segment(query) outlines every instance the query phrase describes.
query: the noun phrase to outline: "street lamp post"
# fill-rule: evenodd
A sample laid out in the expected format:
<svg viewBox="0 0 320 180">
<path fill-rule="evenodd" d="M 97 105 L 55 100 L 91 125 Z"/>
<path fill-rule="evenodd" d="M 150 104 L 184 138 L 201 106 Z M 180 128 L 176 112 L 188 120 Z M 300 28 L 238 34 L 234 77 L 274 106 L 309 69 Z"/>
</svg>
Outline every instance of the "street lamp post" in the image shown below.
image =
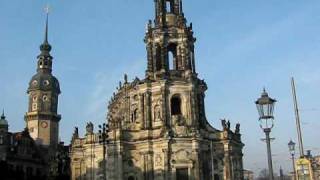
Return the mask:
<svg viewBox="0 0 320 180">
<path fill-rule="evenodd" d="M 102 144 L 103 148 L 103 178 L 104 180 L 108 179 L 106 177 L 106 147 L 109 142 L 108 135 L 109 129 L 109 125 L 105 123 L 101 124 L 103 125 L 99 125 L 99 143 Z"/>
<path fill-rule="evenodd" d="M 270 141 L 271 141 L 270 134 L 272 127 L 273 129 L 274 123 L 274 119 L 273 115 L 274 105 L 276 101 L 276 100 L 269 97 L 267 92 L 266 92 L 264 88 L 262 95 L 261 96 L 255 103 L 257 107 L 259 115 L 259 120 L 261 129 L 263 130 L 266 136 L 265 141 L 266 141 L 267 149 L 268 160 L 269 176 L 269 180 L 274 180 L 272 160 L 271 152 L 271 148 Z"/>
<path fill-rule="evenodd" d="M 295 156 L 294 158 L 295 154 L 295 144 L 291 139 L 289 143 L 288 142 L 289 151 L 291 156 L 293 168 L 293 172 L 294 180 L 296 180 L 296 175 L 295 160 Z"/>
</svg>

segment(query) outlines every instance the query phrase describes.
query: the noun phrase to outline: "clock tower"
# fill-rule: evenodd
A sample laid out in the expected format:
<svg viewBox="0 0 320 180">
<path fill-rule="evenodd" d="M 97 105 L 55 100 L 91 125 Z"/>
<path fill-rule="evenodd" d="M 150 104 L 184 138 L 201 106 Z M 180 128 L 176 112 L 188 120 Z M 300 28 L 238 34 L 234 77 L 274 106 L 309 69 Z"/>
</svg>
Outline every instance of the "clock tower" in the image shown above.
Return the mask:
<svg viewBox="0 0 320 180">
<path fill-rule="evenodd" d="M 27 91 L 29 98 L 28 111 L 25 116 L 25 120 L 31 137 L 35 140 L 38 145 L 50 146 L 54 147 L 58 144 L 59 124 L 61 117 L 57 112 L 58 106 L 58 97 L 60 93 L 60 88 L 59 83 L 56 77 L 52 75 L 52 61 L 53 57 L 50 55 L 51 47 L 48 41 L 48 13 L 47 15 L 44 42 L 40 45 L 40 49 L 41 53 L 37 58 L 38 59 L 37 66 L 37 72 L 30 81 L 29 86 Z"/>
</svg>

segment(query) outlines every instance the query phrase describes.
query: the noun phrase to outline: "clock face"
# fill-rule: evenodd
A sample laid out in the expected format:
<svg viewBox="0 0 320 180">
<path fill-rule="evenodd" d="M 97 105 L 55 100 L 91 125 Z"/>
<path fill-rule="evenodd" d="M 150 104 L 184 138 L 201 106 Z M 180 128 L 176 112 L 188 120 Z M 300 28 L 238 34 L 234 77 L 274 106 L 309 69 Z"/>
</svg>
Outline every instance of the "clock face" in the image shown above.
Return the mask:
<svg viewBox="0 0 320 180">
<path fill-rule="evenodd" d="M 48 127 L 48 123 L 44 121 L 41 122 L 41 127 L 43 128 L 47 128 Z"/>
<path fill-rule="evenodd" d="M 46 86 L 47 86 L 51 83 L 47 80 L 46 80 L 42 83 Z"/>
<path fill-rule="evenodd" d="M 47 101 L 48 99 L 48 98 L 45 94 L 43 97 L 43 101 Z"/>
<path fill-rule="evenodd" d="M 35 80 L 31 83 L 35 86 L 38 84 L 37 80 Z"/>
</svg>

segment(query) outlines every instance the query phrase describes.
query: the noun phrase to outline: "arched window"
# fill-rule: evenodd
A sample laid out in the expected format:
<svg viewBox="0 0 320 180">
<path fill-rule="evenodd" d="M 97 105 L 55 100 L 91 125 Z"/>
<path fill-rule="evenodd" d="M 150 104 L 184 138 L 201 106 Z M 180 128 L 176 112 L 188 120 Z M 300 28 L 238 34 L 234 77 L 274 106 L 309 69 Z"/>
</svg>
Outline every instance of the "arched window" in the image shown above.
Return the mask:
<svg viewBox="0 0 320 180">
<path fill-rule="evenodd" d="M 177 45 L 175 44 L 170 44 L 167 48 L 168 53 L 167 56 L 168 56 L 169 70 L 178 70 L 177 54 Z"/>
<path fill-rule="evenodd" d="M 170 70 L 174 70 L 175 69 L 174 64 L 174 56 L 172 52 L 170 50 L 168 53 L 169 68 Z"/>
<path fill-rule="evenodd" d="M 173 5 L 171 0 L 167 0 L 166 3 L 166 12 L 173 13 Z"/>
<path fill-rule="evenodd" d="M 181 101 L 180 97 L 176 96 L 174 96 L 173 98 L 172 96 L 171 103 L 171 115 L 181 115 Z"/>
<path fill-rule="evenodd" d="M 131 122 L 133 123 L 137 120 L 138 114 L 138 109 L 136 109 L 132 112 L 131 117 Z"/>
</svg>

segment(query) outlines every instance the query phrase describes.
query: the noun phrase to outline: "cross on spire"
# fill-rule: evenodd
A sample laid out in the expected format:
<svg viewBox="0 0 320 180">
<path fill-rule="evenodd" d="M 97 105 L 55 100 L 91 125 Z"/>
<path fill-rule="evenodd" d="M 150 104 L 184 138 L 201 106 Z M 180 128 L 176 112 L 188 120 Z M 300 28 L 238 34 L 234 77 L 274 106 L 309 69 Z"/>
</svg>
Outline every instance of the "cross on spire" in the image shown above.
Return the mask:
<svg viewBox="0 0 320 180">
<path fill-rule="evenodd" d="M 46 15 L 45 31 L 45 34 L 44 41 L 41 45 L 40 47 L 41 53 L 41 54 L 45 55 L 49 55 L 49 53 L 51 50 L 51 46 L 48 41 L 48 25 L 49 13 L 49 9 L 50 11 L 49 5 L 45 5 L 47 6 L 44 8 Z"/>
<path fill-rule="evenodd" d="M 48 13 L 49 15 L 50 9 L 50 5 L 49 7 L 48 3 L 44 9 L 47 15 Z"/>
</svg>

